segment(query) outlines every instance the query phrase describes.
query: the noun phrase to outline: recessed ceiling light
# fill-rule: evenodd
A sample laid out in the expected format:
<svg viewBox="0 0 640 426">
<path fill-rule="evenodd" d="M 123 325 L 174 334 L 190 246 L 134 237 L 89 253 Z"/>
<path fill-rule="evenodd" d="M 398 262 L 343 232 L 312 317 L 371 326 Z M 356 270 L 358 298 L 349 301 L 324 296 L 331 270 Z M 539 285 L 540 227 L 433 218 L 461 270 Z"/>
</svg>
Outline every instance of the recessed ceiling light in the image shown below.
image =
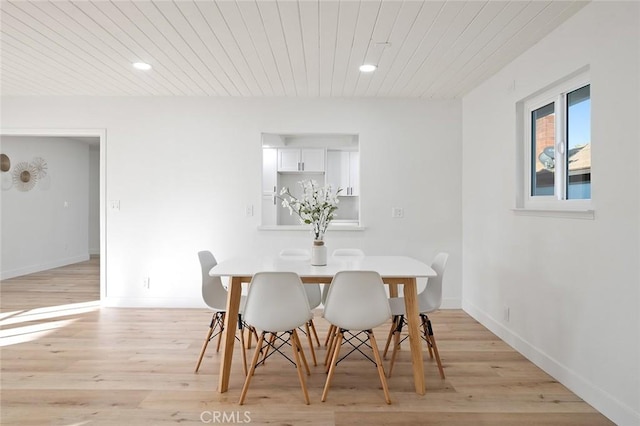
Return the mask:
<svg viewBox="0 0 640 426">
<path fill-rule="evenodd" d="M 141 62 L 135 62 L 134 64 L 133 62 L 133 67 L 139 70 L 145 70 L 143 71 L 149 70 L 151 69 L 151 65 L 147 63 Z"/>
<path fill-rule="evenodd" d="M 362 72 L 372 72 L 376 70 L 377 68 L 377 66 L 376 65 L 368 64 L 364 64 L 360 66 L 359 69 Z"/>
</svg>

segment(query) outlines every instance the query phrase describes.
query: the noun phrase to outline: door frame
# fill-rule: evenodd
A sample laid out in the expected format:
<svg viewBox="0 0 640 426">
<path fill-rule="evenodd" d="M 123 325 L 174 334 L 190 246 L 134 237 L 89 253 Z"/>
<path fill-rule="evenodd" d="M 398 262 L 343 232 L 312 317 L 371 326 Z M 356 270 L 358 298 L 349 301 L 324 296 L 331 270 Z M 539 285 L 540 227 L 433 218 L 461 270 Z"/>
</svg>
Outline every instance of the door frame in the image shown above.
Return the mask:
<svg viewBox="0 0 640 426">
<path fill-rule="evenodd" d="M 0 136 L 27 136 L 50 137 L 95 137 L 99 138 L 100 165 L 99 169 L 99 219 L 100 229 L 99 233 L 100 243 L 100 297 L 101 305 L 106 300 L 107 294 L 107 278 L 106 274 L 107 256 L 107 243 L 106 232 L 107 228 L 106 211 L 106 149 L 106 129 L 60 129 L 56 128 L 44 129 L 14 128 L 15 129 L 4 128 L 0 128 Z"/>
</svg>

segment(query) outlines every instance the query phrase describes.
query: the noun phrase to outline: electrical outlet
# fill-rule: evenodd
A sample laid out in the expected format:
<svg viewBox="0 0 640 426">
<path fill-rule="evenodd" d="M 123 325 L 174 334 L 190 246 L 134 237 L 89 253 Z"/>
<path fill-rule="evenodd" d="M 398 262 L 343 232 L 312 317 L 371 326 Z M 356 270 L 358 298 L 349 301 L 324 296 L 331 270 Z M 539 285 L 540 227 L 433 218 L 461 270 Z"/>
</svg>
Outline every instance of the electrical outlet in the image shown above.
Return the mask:
<svg viewBox="0 0 640 426">
<path fill-rule="evenodd" d="M 392 207 L 392 218 L 403 218 L 404 216 L 404 209 L 399 207 Z"/>
<path fill-rule="evenodd" d="M 245 208 L 245 216 L 248 217 L 252 217 L 253 215 L 253 205 L 246 205 Z"/>
<path fill-rule="evenodd" d="M 150 289 L 150 277 L 147 276 L 143 278 L 143 287 L 146 289 Z"/>
</svg>

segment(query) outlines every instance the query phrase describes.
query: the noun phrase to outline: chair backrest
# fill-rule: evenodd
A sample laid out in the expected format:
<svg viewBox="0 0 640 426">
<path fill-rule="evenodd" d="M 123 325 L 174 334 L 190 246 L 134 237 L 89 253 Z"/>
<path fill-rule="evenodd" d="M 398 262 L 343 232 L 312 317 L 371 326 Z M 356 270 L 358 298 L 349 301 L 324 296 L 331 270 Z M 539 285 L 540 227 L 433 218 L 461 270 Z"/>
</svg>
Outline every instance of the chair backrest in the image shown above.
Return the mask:
<svg viewBox="0 0 640 426">
<path fill-rule="evenodd" d="M 312 316 L 304 286 L 299 276 L 293 272 L 257 272 L 253 277 L 249 286 L 244 312 L 244 320 L 249 324 L 261 330 L 269 332 L 280 332 L 294 329 L 304 324 L 312 318 Z"/>
<path fill-rule="evenodd" d="M 420 312 L 429 312 L 440 308 L 442 301 L 442 285 L 445 269 L 449 255 L 446 253 L 439 253 L 434 259 L 431 266 L 437 274 L 437 276 L 428 278 L 425 289 L 418 295 L 419 308 Z"/>
<path fill-rule="evenodd" d="M 334 276 L 327 295 L 324 313 L 325 319 L 338 327 L 351 330 L 368 330 L 383 324 L 391 317 L 390 307 L 381 276 L 376 271 L 340 271 Z"/>
<path fill-rule="evenodd" d="M 350 256 L 361 257 L 365 256 L 364 251 L 360 249 L 356 248 L 338 248 L 340 249 L 336 249 L 332 252 L 332 256 L 340 257 L 343 256 Z"/>
<path fill-rule="evenodd" d="M 336 257 L 345 258 L 357 258 L 364 257 L 365 255 L 364 251 L 360 249 L 356 248 L 339 248 L 332 251 L 332 256 Z M 323 286 L 321 298 L 322 303 L 325 304 L 328 292 L 330 285 L 324 284 Z"/>
<path fill-rule="evenodd" d="M 283 249 L 279 254 L 280 258 L 310 259 L 311 255 L 310 250 L 305 249 L 293 248 L 289 248 L 287 249 Z"/>
<path fill-rule="evenodd" d="M 322 300 L 322 296 L 321 291 L 319 284 L 305 284 L 304 288 L 308 298 L 309 304 L 311 309 L 314 309 L 319 306 Z M 297 260 L 310 259 L 311 255 L 310 250 L 295 248 L 287 248 L 289 249 L 284 249 L 279 253 L 279 257 L 283 259 L 293 259 Z"/>
<path fill-rule="evenodd" d="M 308 284 L 304 284 L 304 289 L 307 295 L 308 300 L 310 309 L 315 309 L 321 304 L 322 300 L 322 291 L 319 284 L 315 283 Z"/>
<path fill-rule="evenodd" d="M 201 251 L 197 253 L 201 267 L 202 285 L 202 296 L 204 301 L 210 308 L 222 311 L 226 311 L 227 290 L 224 288 L 220 277 L 213 277 L 209 275 L 209 271 L 218 264 L 213 254 L 209 251 Z"/>
</svg>

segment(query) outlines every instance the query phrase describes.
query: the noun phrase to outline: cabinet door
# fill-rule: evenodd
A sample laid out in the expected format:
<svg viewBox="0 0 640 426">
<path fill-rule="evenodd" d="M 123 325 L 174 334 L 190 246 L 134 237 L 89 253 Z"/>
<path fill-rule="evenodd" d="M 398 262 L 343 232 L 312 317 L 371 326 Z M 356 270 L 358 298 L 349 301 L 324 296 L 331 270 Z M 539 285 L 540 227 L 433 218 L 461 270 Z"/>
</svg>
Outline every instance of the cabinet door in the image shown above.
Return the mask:
<svg viewBox="0 0 640 426">
<path fill-rule="evenodd" d="M 262 194 L 262 208 L 261 215 L 262 213 L 261 221 L 262 219 L 261 225 L 277 225 L 277 216 L 278 204 L 277 199 L 274 194 Z"/>
<path fill-rule="evenodd" d="M 333 190 L 336 191 L 340 188 L 342 188 L 340 195 L 348 195 L 349 179 L 349 152 L 329 150 L 327 153 L 327 171 L 326 175 L 328 184 L 330 184 Z"/>
<path fill-rule="evenodd" d="M 301 152 L 302 171 L 309 172 L 325 172 L 325 149 L 302 149 Z"/>
<path fill-rule="evenodd" d="M 266 193 L 277 192 L 276 184 L 277 186 L 277 150 L 270 148 L 268 149 L 263 149 L 263 157 L 262 192 Z"/>
<path fill-rule="evenodd" d="M 299 149 L 277 149 L 278 161 L 278 171 L 299 171 L 299 163 L 301 162 Z"/>
<path fill-rule="evenodd" d="M 349 152 L 349 176 L 350 194 L 355 196 L 359 195 L 359 152 Z"/>
</svg>

